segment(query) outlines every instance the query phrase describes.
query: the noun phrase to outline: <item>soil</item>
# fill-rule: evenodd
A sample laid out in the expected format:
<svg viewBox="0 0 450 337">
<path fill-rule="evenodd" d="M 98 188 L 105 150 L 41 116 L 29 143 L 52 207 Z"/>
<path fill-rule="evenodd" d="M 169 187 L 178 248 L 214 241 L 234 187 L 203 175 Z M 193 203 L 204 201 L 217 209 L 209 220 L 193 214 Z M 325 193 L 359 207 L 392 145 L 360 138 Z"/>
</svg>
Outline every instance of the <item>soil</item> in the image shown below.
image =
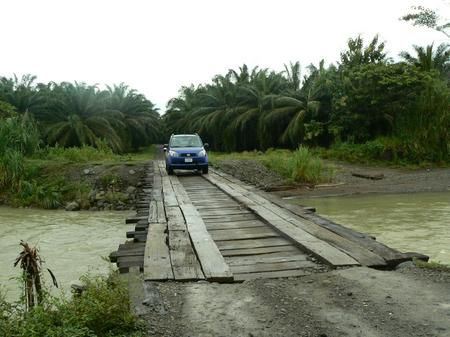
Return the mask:
<svg viewBox="0 0 450 337">
<path fill-rule="evenodd" d="M 204 282 L 188 283 L 153 283 L 152 293 L 146 295 L 158 300 L 151 303 L 143 317 L 148 325 L 148 336 L 175 337 L 231 336 L 254 337 L 296 336 L 307 337 L 338 337 L 342 336 L 367 337 L 441 337 L 450 337 L 450 273 L 429 271 L 411 266 L 395 271 L 382 271 L 361 267 L 337 270 L 297 278 L 253 280 L 239 284 L 221 284 Z"/>
<path fill-rule="evenodd" d="M 261 188 L 271 191 L 282 197 L 288 197 L 297 196 L 303 198 L 316 197 L 340 196 L 357 194 L 378 193 L 403 193 L 426 192 L 441 192 L 450 191 L 450 168 L 440 168 L 418 169 L 413 170 L 341 163 L 329 163 L 335 167 L 336 174 L 333 182 L 328 184 L 293 186 L 286 186 L 286 182 L 278 175 L 268 169 L 259 162 L 251 160 L 232 160 L 225 162 L 221 162 L 219 168 L 225 172 L 233 175 L 237 178 Z M 377 180 L 367 179 L 354 176 L 351 173 L 361 173 L 372 176 L 382 175 L 383 179 Z"/>
</svg>

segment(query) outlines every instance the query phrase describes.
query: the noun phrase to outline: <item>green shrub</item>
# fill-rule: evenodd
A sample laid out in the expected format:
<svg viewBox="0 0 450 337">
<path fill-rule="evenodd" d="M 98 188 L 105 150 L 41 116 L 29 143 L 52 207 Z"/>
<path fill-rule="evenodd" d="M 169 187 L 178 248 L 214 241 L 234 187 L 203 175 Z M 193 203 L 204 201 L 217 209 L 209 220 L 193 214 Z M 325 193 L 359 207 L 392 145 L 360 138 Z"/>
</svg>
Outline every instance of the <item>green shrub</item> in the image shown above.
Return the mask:
<svg viewBox="0 0 450 337">
<path fill-rule="evenodd" d="M 109 159 L 116 157 L 110 148 L 105 145 L 100 148 L 95 148 L 91 146 L 86 146 L 78 147 L 65 148 L 57 146 L 48 148 L 44 151 L 40 153 L 41 159 L 56 160 L 65 160 L 71 162 L 75 162 L 79 163 L 81 162 L 96 161 L 100 160 Z"/>
<path fill-rule="evenodd" d="M 113 337 L 138 335 L 139 329 L 136 318 L 130 310 L 128 293 L 127 289 L 119 280 L 117 273 L 113 273 L 109 276 L 85 276 L 81 279 L 87 286 L 86 290 L 79 296 L 75 296 L 70 299 L 51 297 L 47 298 L 46 304 L 37 307 L 26 314 L 20 305 L 13 305 L 6 302 L 0 295 L 0 336 L 27 337 Z"/>
</svg>

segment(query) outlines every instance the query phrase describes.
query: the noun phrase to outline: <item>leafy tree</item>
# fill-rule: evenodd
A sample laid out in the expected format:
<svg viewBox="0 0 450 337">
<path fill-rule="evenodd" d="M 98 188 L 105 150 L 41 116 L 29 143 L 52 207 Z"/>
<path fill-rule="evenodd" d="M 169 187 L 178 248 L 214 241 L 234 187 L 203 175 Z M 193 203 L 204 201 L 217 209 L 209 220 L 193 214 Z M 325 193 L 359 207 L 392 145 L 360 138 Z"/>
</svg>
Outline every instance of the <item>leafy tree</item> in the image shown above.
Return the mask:
<svg viewBox="0 0 450 337">
<path fill-rule="evenodd" d="M 421 6 L 413 6 L 412 9 L 413 12 L 406 15 L 401 18 L 401 20 L 412 22 L 416 26 L 422 26 L 430 28 L 440 32 L 450 38 L 450 32 L 449 34 L 450 26 L 450 22 L 446 22 L 446 21 L 439 17 L 438 13 L 434 10 Z"/>
<path fill-rule="evenodd" d="M 379 38 L 377 34 L 368 45 L 369 46 L 364 47 L 364 42 L 361 36 L 348 40 L 348 49 L 340 54 L 340 66 L 350 68 L 355 66 L 359 66 L 364 64 L 375 63 L 385 63 L 389 61 L 385 52 L 384 53 L 385 43 L 383 42 L 379 42 Z"/>
</svg>

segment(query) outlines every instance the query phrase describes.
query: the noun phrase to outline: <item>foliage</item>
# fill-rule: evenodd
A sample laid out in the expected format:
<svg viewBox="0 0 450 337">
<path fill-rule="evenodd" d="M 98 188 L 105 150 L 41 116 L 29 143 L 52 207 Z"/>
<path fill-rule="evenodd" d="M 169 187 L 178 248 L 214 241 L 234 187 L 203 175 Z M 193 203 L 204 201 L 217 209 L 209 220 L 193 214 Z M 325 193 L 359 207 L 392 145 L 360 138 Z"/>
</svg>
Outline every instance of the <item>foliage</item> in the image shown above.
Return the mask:
<svg viewBox="0 0 450 337">
<path fill-rule="evenodd" d="M 449 53 L 447 45 L 439 45 L 435 51 L 432 45 L 426 48 L 416 47 L 417 57 L 407 53 L 401 53 L 406 62 L 393 63 L 385 52 L 385 44 L 375 36 L 366 46 L 360 36 L 348 41 L 347 49 L 342 52 L 339 66 L 325 66 L 322 60 L 318 66 L 310 65 L 302 80 L 300 63 L 289 63 L 281 73 L 255 67 L 251 71 L 246 64 L 236 70 L 229 70 L 225 75 L 216 75 L 211 83 L 198 86 L 183 87 L 179 96 L 170 101 L 163 119 L 168 133 L 198 132 L 216 151 L 264 151 L 270 148 L 286 148 L 294 150 L 300 145 L 328 147 L 335 143 L 369 144 L 379 138 L 394 138 L 402 149 L 397 151 L 400 158 L 416 162 L 425 161 L 443 161 L 448 154 L 449 140 L 446 131 L 450 111 L 448 102 L 449 88 Z M 427 138 L 431 139 L 431 146 L 426 146 Z"/>
<path fill-rule="evenodd" d="M 24 156 L 32 154 L 39 147 L 39 135 L 34 122 L 28 114 L 22 116 L 14 115 L 0 120 L 0 189 L 11 186 L 15 188 L 24 174 Z"/>
<path fill-rule="evenodd" d="M 443 264 L 439 262 L 433 261 L 426 262 L 418 259 L 414 259 L 414 263 L 418 268 L 427 269 L 443 272 L 450 272 L 450 265 Z"/>
<path fill-rule="evenodd" d="M 24 337 L 97 337 L 142 336 L 135 317 L 130 311 L 128 292 L 126 286 L 120 282 L 117 273 L 112 273 L 109 277 L 103 276 L 83 276 L 82 280 L 86 286 L 86 290 L 79 296 L 74 296 L 70 299 L 64 298 L 48 297 L 44 303 L 36 307 L 29 313 L 25 313 L 22 306 L 8 303 L 0 297 L 0 336 Z"/>
<path fill-rule="evenodd" d="M 418 26 L 422 26 L 427 27 L 433 29 L 442 33 L 448 37 L 450 37 L 450 32 L 449 34 L 450 26 L 450 22 L 446 22 L 441 19 L 436 11 L 432 9 L 421 6 L 412 6 L 412 12 L 400 18 L 405 21 L 412 21 L 413 25 Z"/>
<path fill-rule="evenodd" d="M 110 86 L 105 90 L 101 90 L 95 85 L 88 85 L 84 83 L 36 83 L 36 76 L 26 75 L 19 79 L 16 75 L 12 78 L 0 77 L 0 116 L 10 116 L 12 111 L 16 111 L 20 114 L 28 114 L 36 120 L 43 137 L 45 145 L 53 146 L 57 144 L 64 147 L 77 147 L 87 145 L 99 148 L 99 142 L 107 144 L 114 152 L 130 151 L 157 141 L 160 136 L 161 125 L 158 112 L 154 105 L 143 95 L 123 84 Z"/>
<path fill-rule="evenodd" d="M 314 184 L 331 181 L 334 175 L 334 168 L 325 164 L 319 157 L 315 155 L 307 148 L 302 146 L 294 151 L 269 149 L 265 152 L 255 151 L 249 151 L 237 153 L 210 153 L 210 160 L 213 165 L 220 165 L 220 161 L 237 159 L 244 160 L 256 160 L 260 162 L 270 169 L 277 173 L 291 182 Z"/>
</svg>

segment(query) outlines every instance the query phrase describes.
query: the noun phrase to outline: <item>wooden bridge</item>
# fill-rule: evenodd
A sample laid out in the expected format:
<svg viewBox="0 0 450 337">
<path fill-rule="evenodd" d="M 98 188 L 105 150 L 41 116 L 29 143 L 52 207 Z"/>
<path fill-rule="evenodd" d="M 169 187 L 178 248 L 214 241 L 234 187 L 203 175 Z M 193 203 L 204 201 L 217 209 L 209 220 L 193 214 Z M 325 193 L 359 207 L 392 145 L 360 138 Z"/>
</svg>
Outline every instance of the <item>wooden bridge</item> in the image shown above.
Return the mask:
<svg viewBox="0 0 450 337">
<path fill-rule="evenodd" d="M 134 239 L 119 246 L 119 250 L 110 254 L 111 262 L 116 262 L 121 272 L 126 272 L 132 267 L 139 267 L 146 281 L 162 281 L 171 280 L 184 281 L 203 280 L 223 282 L 239 282 L 250 279 L 299 276 L 328 270 L 329 268 L 363 266 L 388 269 L 416 257 L 427 260 L 426 256 L 414 253 L 402 253 L 384 245 L 368 235 L 354 231 L 319 216 L 305 208 L 287 203 L 278 197 L 261 191 L 219 171 L 211 170 L 209 175 L 182 174 L 167 176 L 163 161 L 154 161 L 148 165 L 138 197 L 135 214 L 127 218 L 126 222 L 135 224 L 135 231 L 127 232 L 127 237 Z"/>
</svg>

